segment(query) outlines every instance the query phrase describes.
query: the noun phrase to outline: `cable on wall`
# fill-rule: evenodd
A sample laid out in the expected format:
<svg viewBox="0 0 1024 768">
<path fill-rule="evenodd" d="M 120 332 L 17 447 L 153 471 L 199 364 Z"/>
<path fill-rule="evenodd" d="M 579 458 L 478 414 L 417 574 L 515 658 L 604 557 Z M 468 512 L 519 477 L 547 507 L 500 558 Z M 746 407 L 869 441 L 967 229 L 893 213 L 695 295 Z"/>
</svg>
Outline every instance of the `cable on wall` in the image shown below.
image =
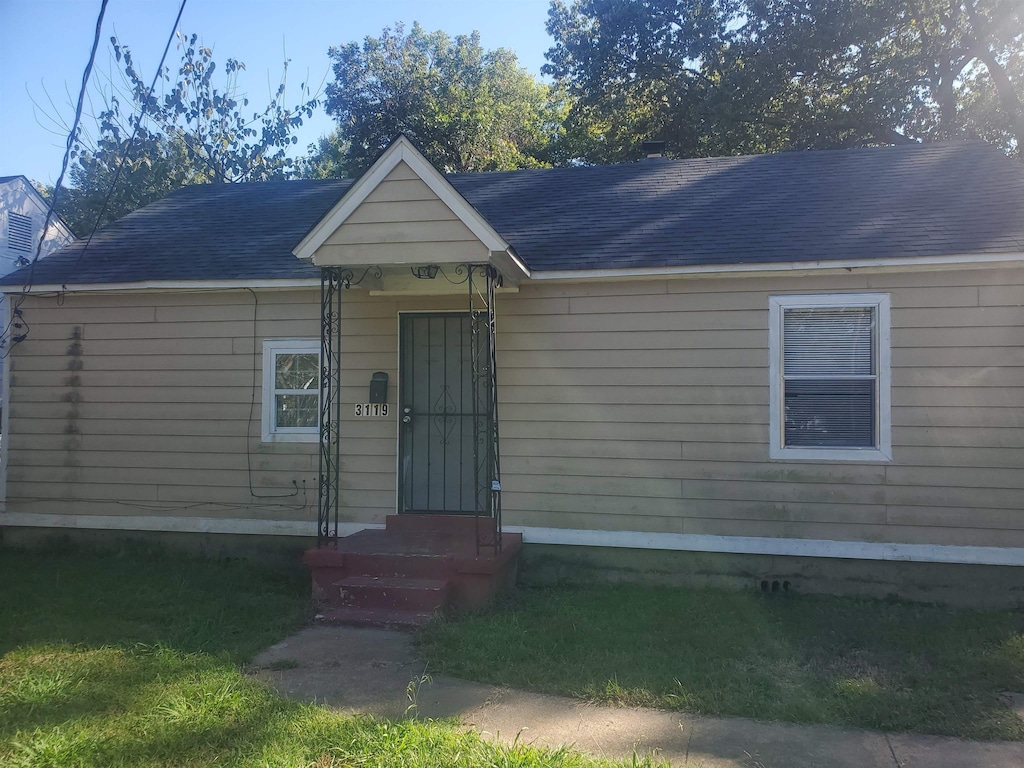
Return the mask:
<svg viewBox="0 0 1024 768">
<path fill-rule="evenodd" d="M 253 301 L 252 334 L 253 375 L 249 413 L 246 432 L 246 451 L 248 484 L 250 494 L 255 498 L 289 498 L 297 496 L 299 492 L 298 484 L 294 479 L 292 482 L 294 489 L 292 493 L 264 494 L 257 493 L 253 485 L 252 472 L 252 451 L 251 442 L 252 425 L 255 409 L 256 393 L 261 371 L 257 363 L 258 358 L 256 349 L 257 335 L 258 303 L 258 296 L 252 288 L 244 288 L 252 295 Z"/>
</svg>

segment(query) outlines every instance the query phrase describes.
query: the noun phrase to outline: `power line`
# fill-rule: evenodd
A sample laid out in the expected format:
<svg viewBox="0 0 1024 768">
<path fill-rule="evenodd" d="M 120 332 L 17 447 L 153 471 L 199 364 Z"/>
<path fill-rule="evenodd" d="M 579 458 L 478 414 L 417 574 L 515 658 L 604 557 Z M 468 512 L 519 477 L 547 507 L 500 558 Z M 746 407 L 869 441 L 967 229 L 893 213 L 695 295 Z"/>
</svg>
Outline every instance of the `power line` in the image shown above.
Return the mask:
<svg viewBox="0 0 1024 768">
<path fill-rule="evenodd" d="M 29 267 L 28 278 L 13 306 L 11 320 L 0 336 L 0 345 L 7 347 L 6 343 L 9 332 L 14 328 L 24 329 L 24 325 L 21 321 L 21 307 L 33 283 L 35 265 L 40 258 L 46 234 L 49 228 L 59 196 L 61 186 L 69 164 L 72 150 L 78 134 L 88 84 L 98 48 L 106 9 L 109 0 L 102 0 L 95 27 L 94 38 L 87 64 L 83 72 L 79 96 L 71 129 L 68 135 L 60 173 L 54 187 L 54 191 L 50 201 L 36 252 Z M 16 344 L 25 338 L 25 334 L 11 335 Z M 4 355 L 9 354 L 9 347 Z"/>
<path fill-rule="evenodd" d="M 108 208 L 111 199 L 140 127 L 160 75 L 163 70 L 167 54 L 176 34 L 187 0 L 182 0 L 177 15 L 166 43 L 161 58 L 134 126 L 132 133 L 127 142 L 104 200 L 103 205 L 88 236 L 85 244 L 79 253 L 71 270 L 66 274 L 63 283 L 64 289 L 78 268 Z"/>
</svg>

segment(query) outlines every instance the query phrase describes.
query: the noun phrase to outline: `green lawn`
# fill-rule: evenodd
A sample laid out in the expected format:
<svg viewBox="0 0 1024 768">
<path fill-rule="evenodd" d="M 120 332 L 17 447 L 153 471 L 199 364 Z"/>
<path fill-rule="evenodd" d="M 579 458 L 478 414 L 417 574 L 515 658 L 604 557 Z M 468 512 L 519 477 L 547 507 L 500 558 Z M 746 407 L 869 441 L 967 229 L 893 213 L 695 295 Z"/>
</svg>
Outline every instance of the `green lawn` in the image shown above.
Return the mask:
<svg viewBox="0 0 1024 768">
<path fill-rule="evenodd" d="M 609 766 L 571 752 L 495 746 L 461 730 L 454 722 L 409 721 L 391 722 L 377 718 L 341 716 L 323 708 L 288 701 L 243 673 L 242 666 L 256 652 L 300 626 L 307 617 L 308 576 L 235 561 L 209 561 L 147 549 L 107 556 L 77 552 L 28 553 L 0 548 L 0 765 L 64 768 L 170 766 L 425 766 Z"/>
<path fill-rule="evenodd" d="M 913 731 L 981 739 L 1023 739 L 1024 725 L 998 698 L 1002 691 L 1024 692 L 1024 612 L 978 612 L 842 598 L 617 586 L 604 588 L 523 590 L 496 610 L 430 625 L 421 640 L 421 650 L 433 670 L 465 678 L 612 703 L 650 706 L 710 715 L 732 715 L 810 723 L 828 723 L 892 731 Z"/>
</svg>

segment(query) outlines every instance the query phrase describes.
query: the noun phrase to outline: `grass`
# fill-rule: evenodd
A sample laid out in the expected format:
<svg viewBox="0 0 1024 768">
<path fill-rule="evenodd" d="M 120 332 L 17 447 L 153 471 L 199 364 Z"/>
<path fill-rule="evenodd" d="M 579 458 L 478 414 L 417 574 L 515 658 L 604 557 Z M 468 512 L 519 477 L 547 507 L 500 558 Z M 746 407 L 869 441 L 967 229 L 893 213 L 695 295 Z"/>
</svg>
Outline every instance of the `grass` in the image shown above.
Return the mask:
<svg viewBox="0 0 1024 768">
<path fill-rule="evenodd" d="M 523 590 L 493 611 L 432 624 L 421 637 L 421 651 L 434 671 L 480 681 L 622 705 L 641 705 L 708 715 L 725 715 L 1003 740 L 1024 740 L 1024 725 L 999 698 L 1003 691 L 1024 691 L 1024 613 L 960 611 L 940 607 L 815 596 L 771 595 L 723 591 L 616 586 Z"/>
<path fill-rule="evenodd" d="M 28 553 L 5 549 L 0 551 L 0 765 L 44 767 L 297 766 L 500 766 L 510 768 L 553 766 L 588 768 L 613 765 L 567 750 L 545 751 L 518 744 L 500 747 L 463 731 L 456 722 L 408 720 L 394 722 L 372 717 L 340 715 L 321 707 L 289 701 L 243 673 L 242 665 L 258 650 L 277 641 L 302 624 L 307 615 L 308 576 L 235 561 L 200 560 L 150 549 L 103 555 L 83 552 Z"/>
</svg>

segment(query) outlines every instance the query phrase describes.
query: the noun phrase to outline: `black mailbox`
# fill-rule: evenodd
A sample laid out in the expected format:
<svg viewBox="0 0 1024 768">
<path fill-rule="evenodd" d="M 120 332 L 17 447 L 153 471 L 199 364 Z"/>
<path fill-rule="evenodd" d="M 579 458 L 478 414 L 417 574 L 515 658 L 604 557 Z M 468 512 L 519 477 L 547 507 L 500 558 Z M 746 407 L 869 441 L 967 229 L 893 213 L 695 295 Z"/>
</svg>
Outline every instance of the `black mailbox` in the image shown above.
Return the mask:
<svg viewBox="0 0 1024 768">
<path fill-rule="evenodd" d="M 383 404 L 387 402 L 388 374 L 385 372 L 376 372 L 372 374 L 369 392 L 369 403 L 374 404 Z"/>
</svg>

